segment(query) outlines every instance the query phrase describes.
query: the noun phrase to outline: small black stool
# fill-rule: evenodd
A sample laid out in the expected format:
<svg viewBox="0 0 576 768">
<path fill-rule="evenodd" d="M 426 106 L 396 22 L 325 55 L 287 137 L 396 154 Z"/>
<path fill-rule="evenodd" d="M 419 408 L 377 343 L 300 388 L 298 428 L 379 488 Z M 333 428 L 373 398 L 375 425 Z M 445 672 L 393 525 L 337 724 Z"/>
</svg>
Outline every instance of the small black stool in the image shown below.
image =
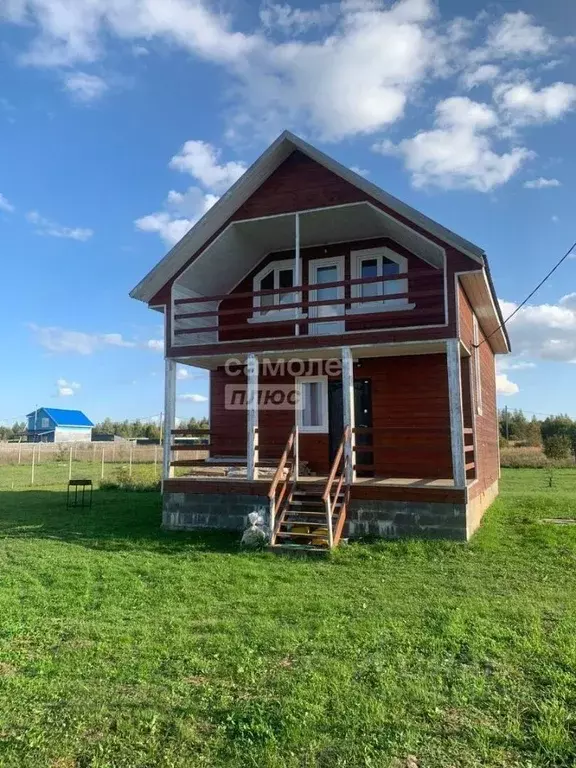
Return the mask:
<svg viewBox="0 0 576 768">
<path fill-rule="evenodd" d="M 91 479 L 77 479 L 68 481 L 67 500 L 66 508 L 79 507 L 84 508 L 85 506 L 92 507 L 92 499 L 93 485 Z M 86 490 L 89 489 L 88 500 L 88 504 L 86 501 Z M 73 493 L 71 493 L 71 489 L 75 489 Z M 79 489 L 81 490 L 81 494 L 79 494 Z"/>
</svg>

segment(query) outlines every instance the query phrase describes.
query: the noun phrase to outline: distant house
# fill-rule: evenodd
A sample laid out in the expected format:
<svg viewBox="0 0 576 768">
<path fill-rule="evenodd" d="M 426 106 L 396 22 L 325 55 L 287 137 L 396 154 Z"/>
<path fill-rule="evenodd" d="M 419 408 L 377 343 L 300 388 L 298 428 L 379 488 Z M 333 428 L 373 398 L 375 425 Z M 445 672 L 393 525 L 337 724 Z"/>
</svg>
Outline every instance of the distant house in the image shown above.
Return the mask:
<svg viewBox="0 0 576 768">
<path fill-rule="evenodd" d="M 49 408 L 42 407 L 27 415 L 27 438 L 29 442 L 91 442 L 93 425 L 83 412 L 76 410 Z"/>
</svg>

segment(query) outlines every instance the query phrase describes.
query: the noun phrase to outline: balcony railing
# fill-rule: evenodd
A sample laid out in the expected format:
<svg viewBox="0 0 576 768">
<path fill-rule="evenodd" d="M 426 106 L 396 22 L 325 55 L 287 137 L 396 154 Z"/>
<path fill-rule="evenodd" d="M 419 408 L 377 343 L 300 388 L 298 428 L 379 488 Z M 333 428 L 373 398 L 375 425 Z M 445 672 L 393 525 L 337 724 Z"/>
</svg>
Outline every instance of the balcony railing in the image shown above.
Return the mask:
<svg viewBox="0 0 576 768">
<path fill-rule="evenodd" d="M 174 299 L 173 345 L 178 346 L 193 346 L 230 341 L 247 341 L 268 338 L 288 338 L 295 335 L 318 336 L 367 330 L 440 324 L 445 322 L 445 289 L 443 272 L 435 269 L 420 269 L 392 275 L 344 280 L 274 289 L 188 298 Z M 338 295 L 328 298 L 318 298 L 325 290 L 332 290 Z M 272 303 L 261 304 L 264 297 L 272 298 Z M 258 307 L 253 300 L 259 297 Z"/>
</svg>

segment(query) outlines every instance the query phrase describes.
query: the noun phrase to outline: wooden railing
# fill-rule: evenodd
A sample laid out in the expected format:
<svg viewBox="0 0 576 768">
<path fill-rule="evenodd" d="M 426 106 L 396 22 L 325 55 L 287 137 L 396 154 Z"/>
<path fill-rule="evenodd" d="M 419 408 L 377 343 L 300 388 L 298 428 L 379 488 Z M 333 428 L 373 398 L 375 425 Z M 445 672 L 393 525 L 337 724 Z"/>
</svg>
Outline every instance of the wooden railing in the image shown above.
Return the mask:
<svg viewBox="0 0 576 768">
<path fill-rule="evenodd" d="M 174 338 L 181 344 L 195 344 L 199 334 L 247 330 L 255 331 L 254 326 L 246 321 L 254 315 L 273 328 L 277 337 L 277 330 L 286 330 L 287 335 L 295 334 L 297 325 L 300 333 L 311 333 L 307 326 L 319 323 L 335 322 L 347 320 L 359 323 L 384 322 L 388 325 L 397 320 L 407 318 L 406 308 L 401 305 L 396 308 L 393 303 L 403 300 L 415 304 L 408 314 L 412 324 L 422 325 L 431 322 L 444 315 L 444 288 L 441 271 L 431 268 L 383 276 L 342 280 L 331 282 L 245 292 L 188 298 L 179 298 L 174 301 Z M 327 288 L 340 288 L 341 297 L 310 300 L 310 293 Z M 406 290 L 386 294 L 386 285 L 394 281 L 398 283 L 405 281 Z M 263 306 L 253 306 L 256 297 L 278 297 L 277 302 Z M 334 307 L 336 314 L 321 318 L 315 310 L 323 307 Z M 366 286 L 376 285 L 376 295 L 363 296 L 362 288 Z M 222 301 L 238 302 L 238 306 L 221 309 L 218 304 Z M 275 316 L 265 321 L 267 313 L 276 314 L 293 309 L 285 318 Z M 196 304 L 198 310 L 179 312 L 178 308 Z M 280 303 L 281 297 L 287 295 L 295 299 Z M 211 309 L 203 309 L 202 304 L 215 303 Z M 439 281 L 436 286 L 430 287 L 431 278 Z M 239 322 L 226 322 L 237 317 Z M 370 304 L 375 304 L 374 311 L 370 311 Z M 214 324 L 203 324 L 210 322 L 210 318 L 214 318 Z M 186 328 L 181 324 L 186 320 Z"/>
<path fill-rule="evenodd" d="M 464 434 L 464 457 L 465 471 L 467 479 L 470 479 L 469 474 L 476 473 L 475 447 L 474 442 L 474 430 L 471 428 L 464 428 L 463 432 Z M 472 460 L 468 461 L 470 454 Z"/>
<path fill-rule="evenodd" d="M 348 472 L 348 452 L 346 448 L 347 442 L 351 440 L 351 428 L 346 427 L 332 464 L 331 470 L 327 481 L 322 499 L 325 505 L 328 535 L 328 541 L 330 550 L 339 544 L 346 517 L 350 494 L 350 486 L 347 480 Z M 335 530 L 333 524 L 333 515 L 338 506 L 339 510 Z M 336 483 L 335 491 L 332 487 Z M 343 498 L 339 501 L 341 494 Z"/>
<path fill-rule="evenodd" d="M 289 502 L 295 483 L 298 478 L 298 429 L 295 425 L 291 431 L 270 486 L 268 494 L 270 514 L 270 544 L 275 545 L 277 530 L 276 519 L 282 520 L 281 512 Z"/>
<path fill-rule="evenodd" d="M 210 451 L 210 428 L 194 428 L 192 429 L 172 429 L 170 438 L 171 442 L 170 448 L 171 450 L 171 457 L 170 466 L 175 467 L 191 467 L 204 465 Z M 192 452 L 197 454 L 204 453 L 204 456 L 184 459 L 172 458 L 174 454 L 185 453 L 189 454 Z M 178 441 L 177 437 L 184 438 L 197 438 L 198 442 L 187 441 L 183 442 Z"/>
</svg>

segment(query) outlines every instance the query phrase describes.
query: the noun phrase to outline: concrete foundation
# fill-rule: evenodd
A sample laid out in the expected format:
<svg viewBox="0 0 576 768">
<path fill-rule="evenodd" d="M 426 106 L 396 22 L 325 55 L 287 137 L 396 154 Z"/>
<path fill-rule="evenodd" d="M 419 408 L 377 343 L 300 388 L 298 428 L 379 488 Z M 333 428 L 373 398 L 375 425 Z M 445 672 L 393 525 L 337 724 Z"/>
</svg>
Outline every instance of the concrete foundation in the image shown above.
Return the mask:
<svg viewBox="0 0 576 768">
<path fill-rule="evenodd" d="M 372 536 L 387 538 L 411 537 L 430 538 L 446 538 L 460 540 L 466 540 L 466 505 L 454 503 L 357 500 L 352 500 L 348 512 L 344 535 L 353 538 Z"/>
<path fill-rule="evenodd" d="M 218 529 L 233 531 L 243 531 L 249 526 L 248 515 L 252 512 L 258 512 L 266 521 L 269 513 L 269 505 L 268 498 L 250 495 L 165 493 L 163 497 L 163 527 L 170 530 Z"/>
<path fill-rule="evenodd" d="M 353 539 L 372 536 L 386 538 L 412 537 L 463 540 L 469 538 L 480 523 L 483 513 L 498 493 L 498 483 L 475 498 L 467 505 L 461 504 L 417 501 L 351 500 L 343 536 Z M 257 512 L 268 522 L 269 506 L 267 497 L 263 496 L 208 493 L 210 494 L 165 493 L 163 500 L 163 526 L 170 530 L 217 529 L 242 532 L 248 525 L 249 512 Z"/>
</svg>

